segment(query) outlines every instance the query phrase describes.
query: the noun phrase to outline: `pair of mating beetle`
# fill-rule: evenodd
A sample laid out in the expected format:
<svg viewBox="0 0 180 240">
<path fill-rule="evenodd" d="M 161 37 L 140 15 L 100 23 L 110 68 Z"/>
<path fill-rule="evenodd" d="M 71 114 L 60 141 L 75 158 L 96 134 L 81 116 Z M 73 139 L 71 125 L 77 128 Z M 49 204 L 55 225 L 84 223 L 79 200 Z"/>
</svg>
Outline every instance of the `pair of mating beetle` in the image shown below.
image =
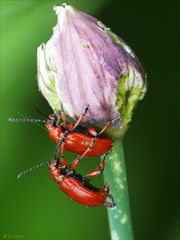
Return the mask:
<svg viewBox="0 0 180 240">
<path fill-rule="evenodd" d="M 103 204 L 107 207 L 113 208 L 116 205 L 111 194 L 109 194 L 109 185 L 106 183 L 103 188 L 98 188 L 94 186 L 90 183 L 91 178 L 100 174 L 103 172 L 105 165 L 105 158 L 111 149 L 113 145 L 113 141 L 109 138 L 104 135 L 105 131 L 114 123 L 120 119 L 118 118 L 111 121 L 107 122 L 100 132 L 96 132 L 95 128 L 87 127 L 82 126 L 81 124 L 88 110 L 88 105 L 84 111 L 75 124 L 68 124 L 65 113 L 62 111 L 60 116 L 56 114 L 53 114 L 48 117 L 47 121 L 43 120 L 35 119 L 9 119 L 10 121 L 15 122 L 44 122 L 49 134 L 50 138 L 57 143 L 54 155 L 52 161 L 44 162 L 34 167 L 21 172 L 18 176 L 19 177 L 43 165 L 48 164 L 51 174 L 52 179 L 56 182 L 61 190 L 71 198 L 77 202 L 83 205 L 91 207 L 96 206 Z M 102 156 L 103 154 L 102 160 L 100 166 L 95 169 L 84 176 L 76 173 L 76 169 L 81 161 L 85 156 Z M 71 164 L 67 163 L 64 157 L 64 153 L 65 149 L 79 155 Z M 59 160 L 59 153 L 61 150 L 61 157 Z M 107 198 L 111 199 L 111 202 L 107 201 Z"/>
</svg>

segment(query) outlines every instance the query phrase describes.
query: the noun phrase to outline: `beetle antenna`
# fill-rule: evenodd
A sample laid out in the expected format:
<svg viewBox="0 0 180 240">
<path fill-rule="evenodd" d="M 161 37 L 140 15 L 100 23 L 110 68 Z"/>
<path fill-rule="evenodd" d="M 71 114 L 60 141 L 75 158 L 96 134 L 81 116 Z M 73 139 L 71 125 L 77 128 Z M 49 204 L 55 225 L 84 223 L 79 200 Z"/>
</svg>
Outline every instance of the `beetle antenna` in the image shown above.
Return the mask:
<svg viewBox="0 0 180 240">
<path fill-rule="evenodd" d="M 48 116 L 43 112 L 41 111 L 39 105 L 35 105 L 37 106 L 35 107 L 37 112 L 43 116 L 47 119 L 51 120 L 50 119 L 49 116 Z"/>
<path fill-rule="evenodd" d="M 47 162 L 43 162 L 39 164 L 37 164 L 37 165 L 23 171 L 17 175 L 17 178 L 20 178 L 28 173 L 29 173 L 37 169 L 46 165 L 50 163 L 52 161 L 45 161 Z"/>
<path fill-rule="evenodd" d="M 34 123 L 41 123 L 41 122 L 45 123 L 47 121 L 40 119 L 36 119 L 22 118 L 9 118 L 8 121 L 10 122 L 14 122 L 27 123 L 27 122 Z"/>
<path fill-rule="evenodd" d="M 27 123 L 28 122 L 33 123 L 37 125 L 43 129 L 43 130 L 47 131 L 47 129 L 46 129 L 39 124 L 39 123 L 43 122 L 44 123 L 47 121 L 40 119 L 30 119 L 28 118 L 24 115 L 20 113 L 18 113 L 19 115 L 23 117 L 24 118 L 9 118 L 8 121 L 12 122 L 16 122 Z"/>
</svg>

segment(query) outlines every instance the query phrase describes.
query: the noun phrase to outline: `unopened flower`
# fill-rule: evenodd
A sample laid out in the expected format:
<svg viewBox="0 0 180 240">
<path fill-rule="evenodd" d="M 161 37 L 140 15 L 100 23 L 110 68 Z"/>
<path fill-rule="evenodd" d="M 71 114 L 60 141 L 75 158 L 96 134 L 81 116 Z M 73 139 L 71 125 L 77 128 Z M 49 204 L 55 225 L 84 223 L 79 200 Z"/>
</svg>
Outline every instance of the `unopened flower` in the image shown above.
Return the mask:
<svg viewBox="0 0 180 240">
<path fill-rule="evenodd" d="M 139 99 L 142 99 L 146 90 L 146 75 L 139 61 L 133 52 L 122 39 L 117 36 L 108 28 L 96 19 L 86 14 L 75 9 L 71 6 L 64 5 L 54 7 L 58 20 L 57 24 L 54 28 L 53 35 L 47 43 L 41 45 L 38 49 L 38 84 L 40 90 L 49 103 L 53 110 L 57 112 L 61 111 L 61 106 L 69 117 L 75 120 L 83 113 L 85 106 L 89 105 L 89 110 L 85 119 L 86 123 L 102 127 L 106 122 L 114 119 L 120 117 L 120 122 L 113 127 L 117 130 L 121 129 L 125 130 L 130 122 L 133 110 Z"/>
</svg>

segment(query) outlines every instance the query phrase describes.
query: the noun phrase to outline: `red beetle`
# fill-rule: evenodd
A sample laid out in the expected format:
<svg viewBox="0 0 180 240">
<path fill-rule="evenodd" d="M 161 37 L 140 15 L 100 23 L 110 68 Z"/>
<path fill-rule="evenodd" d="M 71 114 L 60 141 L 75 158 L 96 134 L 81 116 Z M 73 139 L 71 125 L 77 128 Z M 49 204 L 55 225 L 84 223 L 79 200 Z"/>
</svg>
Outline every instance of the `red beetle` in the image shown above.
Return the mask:
<svg viewBox="0 0 180 240">
<path fill-rule="evenodd" d="M 88 110 L 88 105 L 83 113 L 79 118 L 75 124 L 67 124 L 65 112 L 61 111 L 61 117 L 54 114 L 47 118 L 45 125 L 48 130 L 50 138 L 56 142 L 57 144 L 53 159 L 57 159 L 60 151 L 61 152 L 62 159 L 64 154 L 64 149 L 70 151 L 79 155 L 79 157 L 71 164 L 73 168 L 77 166 L 84 156 L 100 156 L 107 152 L 111 149 L 113 145 L 113 141 L 105 135 L 103 134 L 109 127 L 120 119 L 119 117 L 111 121 L 107 122 L 100 132 L 97 132 L 94 128 L 90 127 L 85 127 L 81 125 L 82 122 Z M 9 119 L 9 121 L 16 122 L 33 122 L 37 124 L 41 122 L 45 122 L 44 120 L 34 119 L 16 119 L 12 118 L 14 119 Z M 37 110 L 45 116 L 38 108 Z M 60 125 L 59 123 L 62 118 L 62 122 Z"/>
<path fill-rule="evenodd" d="M 80 204 L 90 207 L 94 207 L 103 204 L 107 207 L 113 208 L 116 204 L 114 202 L 113 198 L 109 193 L 109 186 L 106 182 L 104 188 L 98 188 L 90 184 L 90 178 L 100 174 L 103 170 L 103 168 L 101 165 L 101 171 L 100 168 L 93 171 L 88 174 L 84 177 L 82 175 L 78 174 L 73 170 L 73 171 L 69 170 L 68 166 L 63 164 L 58 165 L 60 164 L 59 163 L 56 159 L 49 164 L 49 166 L 53 180 L 57 183 L 61 191 L 62 191 L 72 199 Z M 113 201 L 110 202 L 106 201 L 107 198 L 109 198 Z"/>
<path fill-rule="evenodd" d="M 48 164 L 53 179 L 58 185 L 61 191 L 62 191 L 72 199 L 78 203 L 90 207 L 94 207 L 103 204 L 107 207 L 113 208 L 116 205 L 113 198 L 109 193 L 109 185 L 106 183 L 103 188 L 98 188 L 89 183 L 92 178 L 102 173 L 104 169 L 106 153 L 104 156 L 100 166 L 94 170 L 90 172 L 85 176 L 76 173 L 75 170 L 76 166 L 72 171 L 72 165 L 68 165 L 65 159 L 62 157 L 60 162 L 59 159 L 51 161 L 41 163 L 20 173 L 17 177 L 19 178 L 28 173 L 44 165 Z M 106 198 L 110 198 L 111 200 L 109 203 Z"/>
<path fill-rule="evenodd" d="M 90 127 L 85 127 L 80 125 L 88 110 L 88 105 L 83 114 L 79 118 L 75 124 L 66 124 L 66 117 L 64 111 L 61 112 L 62 123 L 59 125 L 60 118 L 54 114 L 50 116 L 45 125 L 48 130 L 50 138 L 56 142 L 57 142 L 57 146 L 54 155 L 54 159 L 58 159 L 58 153 L 61 151 L 62 158 L 64 154 L 64 150 L 70 151 L 79 155 L 72 165 L 77 166 L 83 157 L 88 156 L 100 156 L 107 152 L 109 152 L 113 145 L 113 140 L 102 134 L 111 126 L 111 125 L 120 119 L 119 117 L 109 122 L 104 126 L 100 132 L 97 132 L 94 128 Z"/>
</svg>

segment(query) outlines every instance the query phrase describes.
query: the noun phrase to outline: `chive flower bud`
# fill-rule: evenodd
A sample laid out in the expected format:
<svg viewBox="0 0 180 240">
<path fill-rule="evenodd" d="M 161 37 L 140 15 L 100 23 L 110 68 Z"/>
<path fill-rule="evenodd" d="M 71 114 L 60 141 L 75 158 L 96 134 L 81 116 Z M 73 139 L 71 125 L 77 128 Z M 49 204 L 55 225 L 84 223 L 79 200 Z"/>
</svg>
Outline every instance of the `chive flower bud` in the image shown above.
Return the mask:
<svg viewBox="0 0 180 240">
<path fill-rule="evenodd" d="M 142 99 L 146 91 L 146 74 L 140 62 L 128 45 L 101 22 L 93 17 L 86 14 L 75 9 L 71 6 L 64 5 L 62 6 L 55 6 L 54 9 L 57 15 L 57 25 L 54 27 L 52 36 L 47 43 L 38 47 L 37 59 L 38 65 L 38 85 L 40 90 L 54 111 L 60 112 L 62 107 L 66 114 L 75 121 L 83 113 L 85 106 L 89 105 L 89 109 L 85 119 L 86 123 L 100 127 L 102 127 L 106 122 L 120 117 L 119 123 L 114 123 L 112 133 L 117 136 L 122 135 L 126 130 L 131 119 L 134 108 L 138 100 Z"/>
</svg>

